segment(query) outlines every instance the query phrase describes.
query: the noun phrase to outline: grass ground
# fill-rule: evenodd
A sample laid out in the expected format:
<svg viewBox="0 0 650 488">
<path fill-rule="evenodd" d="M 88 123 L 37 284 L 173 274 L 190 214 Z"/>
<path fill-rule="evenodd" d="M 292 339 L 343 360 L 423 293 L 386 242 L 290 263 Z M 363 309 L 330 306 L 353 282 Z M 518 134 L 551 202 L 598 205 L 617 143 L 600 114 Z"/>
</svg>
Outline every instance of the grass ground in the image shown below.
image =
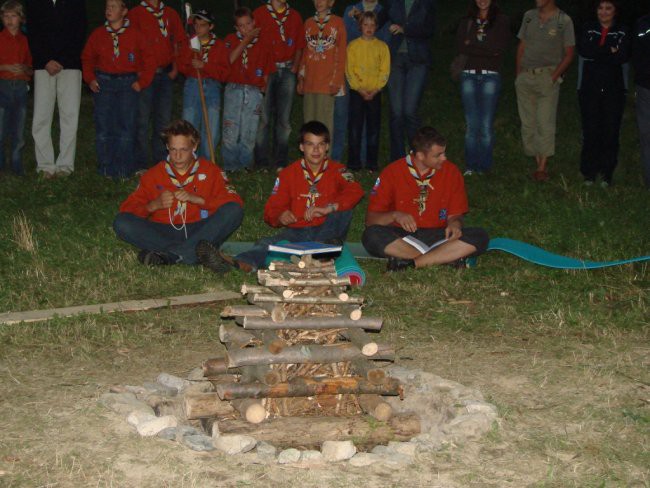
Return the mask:
<svg viewBox="0 0 650 488">
<path fill-rule="evenodd" d="M 398 346 L 401 364 L 421 368 L 480 389 L 500 410 L 504 422 L 479 443 L 457 446 L 423 458 L 413 470 L 397 473 L 348 469 L 313 471 L 237 466 L 237 461 L 216 456 L 198 456 L 166 443 L 135 438 L 126 427 L 94 404 L 111 383 L 143 383 L 163 371 L 183 373 L 221 349 L 217 339 L 218 307 L 59 319 L 44 324 L 0 326 L 0 486 L 262 486 L 290 482 L 308 486 L 343 486 L 368 480 L 379 486 L 649 486 L 650 388 L 648 335 L 650 279 L 647 263 L 586 272 L 552 270 L 531 265 L 504 254 L 491 253 L 481 257 L 477 268 L 465 271 L 440 268 L 387 276 L 379 262 L 364 263 L 370 280 L 362 292 L 370 301 L 372 314 L 385 317 L 385 338 Z M 137 185 L 135 181 L 114 183 L 94 175 L 92 100 L 86 93 L 83 99 L 76 173 L 68 179 L 44 181 L 31 174 L 22 179 L 0 173 L 0 312 L 194 293 L 223 288 L 235 290 L 253 278 L 232 272 L 223 279 L 196 267 L 145 269 L 137 264 L 133 250 L 115 239 L 110 226 L 120 201 Z M 578 171 L 580 125 L 575 94 L 575 74 L 572 70 L 562 90 L 556 156 L 551 163 L 552 181 L 538 185 L 528 178 L 533 164 L 521 155 L 511 64 L 507 63 L 497 123 L 496 165 L 491 175 L 467 181 L 471 210 L 467 223 L 485 226 L 492 235 L 520 239 L 562 254 L 593 260 L 608 260 L 648 254 L 650 239 L 648 191 L 642 188 L 632 93 L 624 116 L 620 163 L 612 188 L 583 188 Z M 423 120 L 449 136 L 449 158 L 462 166 L 463 119 L 457 86 L 449 82 L 446 69 L 451 59 L 453 23 L 463 8 L 455 4 L 442 7 L 439 33 L 434 42 L 435 61 L 422 105 Z M 254 240 L 269 231 L 259 223 L 263 204 L 273 182 L 273 175 L 252 173 L 232 178 L 246 202 L 246 219 L 233 240 Z M 366 201 L 357 209 L 349 240 L 359 241 Z M 502 2 L 514 18 L 524 9 L 516 1 Z M 33 146 L 25 149 L 26 168 L 34 169 Z M 368 191 L 375 177 L 361 174 L 362 185 Z M 299 125 L 300 103 L 294 109 L 295 126 Z M 218 26 L 222 34 L 228 26 L 225 20 Z M 387 143 L 381 149 L 386 163 Z"/>
</svg>

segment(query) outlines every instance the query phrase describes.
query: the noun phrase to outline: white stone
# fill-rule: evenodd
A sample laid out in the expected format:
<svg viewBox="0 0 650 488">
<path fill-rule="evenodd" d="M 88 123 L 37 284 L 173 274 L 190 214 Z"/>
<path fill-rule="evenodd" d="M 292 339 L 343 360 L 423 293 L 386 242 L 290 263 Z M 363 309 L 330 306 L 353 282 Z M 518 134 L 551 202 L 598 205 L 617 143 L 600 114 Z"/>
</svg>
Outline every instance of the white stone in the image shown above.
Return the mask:
<svg viewBox="0 0 650 488">
<path fill-rule="evenodd" d="M 204 373 L 203 368 L 199 367 L 197 367 L 190 371 L 190 372 L 186 378 L 190 381 L 205 381 Z"/>
<path fill-rule="evenodd" d="M 388 454 L 389 452 L 389 450 L 387 446 L 381 445 L 376 445 L 371 451 L 371 453 L 381 455 Z"/>
<path fill-rule="evenodd" d="M 455 442 L 462 442 L 466 440 L 479 438 L 491 429 L 494 418 L 485 415 L 481 413 L 460 415 L 453 419 L 443 428 L 444 432 L 450 436 Z"/>
<path fill-rule="evenodd" d="M 286 464 L 295 463 L 299 461 L 302 453 L 298 450 L 293 448 L 289 448 L 284 450 L 279 453 L 277 460 L 279 464 Z"/>
<path fill-rule="evenodd" d="M 149 413 L 136 410 L 129 413 L 127 417 L 127 422 L 132 426 L 136 428 L 143 423 L 153 420 L 157 418 L 153 412 Z"/>
<path fill-rule="evenodd" d="M 121 415 L 127 415 L 134 411 L 138 411 L 154 415 L 153 409 L 147 404 L 137 399 L 133 393 L 127 392 L 123 393 L 106 393 L 101 396 L 98 402 L 102 405 Z"/>
<path fill-rule="evenodd" d="M 351 458 L 356 454 L 357 450 L 353 442 L 348 440 L 349 441 L 327 441 L 323 442 L 321 449 L 324 461 L 333 462 L 347 460 Z"/>
<path fill-rule="evenodd" d="M 206 393 L 214 391 L 214 386 L 211 382 L 207 381 L 195 381 L 197 382 L 192 382 L 184 388 L 183 393 L 188 394 Z"/>
<path fill-rule="evenodd" d="M 353 466 L 359 467 L 363 467 L 371 465 L 383 459 L 380 455 L 376 454 L 362 452 L 356 454 L 349 460 L 349 464 Z"/>
<path fill-rule="evenodd" d="M 178 424 L 176 417 L 168 415 L 167 416 L 157 417 L 148 421 L 145 421 L 136 426 L 136 428 L 139 434 L 144 437 L 157 435 L 161 431 L 167 428 L 172 427 L 176 427 Z"/>
<path fill-rule="evenodd" d="M 390 441 L 387 447 L 391 451 L 412 457 L 415 456 L 417 449 L 417 445 L 414 443 L 406 442 Z"/>
<path fill-rule="evenodd" d="M 485 402 L 473 400 L 465 400 L 461 402 L 461 403 L 467 413 L 479 413 L 484 414 L 491 417 L 495 420 L 498 416 L 497 408 L 493 405 Z"/>
<path fill-rule="evenodd" d="M 256 447 L 257 440 L 250 436 L 244 435 L 221 435 L 213 439 L 214 447 L 223 452 L 230 455 L 234 455 L 247 452 Z"/>
<path fill-rule="evenodd" d="M 300 460 L 301 463 L 310 464 L 317 464 L 323 462 L 323 456 L 320 451 L 312 450 L 306 450 L 301 453 Z"/>
<path fill-rule="evenodd" d="M 261 458 L 274 458 L 277 452 L 277 448 L 269 443 L 263 441 L 258 443 L 256 450 L 258 454 Z"/>
<path fill-rule="evenodd" d="M 175 388 L 179 393 L 181 392 L 190 385 L 189 381 L 176 376 L 165 373 L 160 373 L 157 378 L 156 381 L 162 385 L 169 388 Z"/>
</svg>

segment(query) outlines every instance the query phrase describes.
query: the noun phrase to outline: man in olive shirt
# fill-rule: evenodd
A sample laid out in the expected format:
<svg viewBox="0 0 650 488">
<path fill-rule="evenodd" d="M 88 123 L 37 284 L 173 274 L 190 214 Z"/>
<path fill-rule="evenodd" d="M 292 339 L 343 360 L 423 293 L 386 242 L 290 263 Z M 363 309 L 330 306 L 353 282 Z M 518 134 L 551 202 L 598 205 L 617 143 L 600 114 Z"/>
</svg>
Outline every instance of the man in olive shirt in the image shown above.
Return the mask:
<svg viewBox="0 0 650 488">
<path fill-rule="evenodd" d="M 556 6 L 555 0 L 536 0 L 536 8 L 525 13 L 518 35 L 520 40 L 516 58 L 516 92 L 524 150 L 527 156 L 535 156 L 537 168 L 532 177 L 537 181 L 548 181 L 547 163 L 549 157 L 554 155 L 557 107 L 562 76 L 571 63 L 574 55 L 575 39 L 573 22 L 570 17 Z"/>
</svg>

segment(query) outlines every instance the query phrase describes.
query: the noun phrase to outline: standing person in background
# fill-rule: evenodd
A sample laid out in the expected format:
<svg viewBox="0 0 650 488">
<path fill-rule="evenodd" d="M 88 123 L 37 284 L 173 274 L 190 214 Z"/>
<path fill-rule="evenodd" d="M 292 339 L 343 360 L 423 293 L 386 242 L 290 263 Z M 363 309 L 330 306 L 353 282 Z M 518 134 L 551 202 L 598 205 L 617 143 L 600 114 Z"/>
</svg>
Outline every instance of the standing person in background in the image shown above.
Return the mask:
<svg viewBox="0 0 650 488">
<path fill-rule="evenodd" d="M 332 134 L 333 130 L 334 106 L 334 98 L 345 93 L 346 32 L 343 21 L 340 17 L 331 14 L 331 9 L 334 4 L 334 0 L 314 0 L 315 15 L 306 20 L 304 27 L 306 42 L 306 49 L 302 57 L 301 64 L 298 74 L 298 84 L 297 89 L 299 94 L 304 94 L 303 105 L 304 122 L 315 120 L 322 122 L 328 128 L 328 134 Z"/>
<path fill-rule="evenodd" d="M 468 14 L 459 24 L 457 32 L 457 40 L 458 52 L 467 56 L 467 61 L 460 79 L 460 87 L 466 122 L 465 143 L 466 176 L 488 172 L 493 165 L 493 150 L 495 138 L 494 129 L 494 120 L 501 89 L 501 71 L 503 63 L 503 55 L 511 38 L 509 17 L 501 13 L 496 0 L 470 0 Z"/>
<path fill-rule="evenodd" d="M 348 159 L 348 168 L 352 170 L 361 170 L 361 149 L 363 128 L 367 126 L 367 134 L 366 169 L 373 171 L 378 170 L 378 159 L 381 116 L 381 91 L 387 82 L 390 71 L 390 53 L 386 43 L 376 38 L 375 33 L 377 26 L 377 16 L 372 12 L 364 12 L 359 18 L 362 36 L 348 45 L 346 68 L 346 74 L 350 87 L 350 113 Z"/>
<path fill-rule="evenodd" d="M 149 49 L 141 32 L 131 26 L 126 16 L 127 10 L 124 0 L 107 0 L 105 11 L 106 22 L 91 33 L 82 53 L 83 78 L 93 93 L 94 105 L 94 117 L 96 133 L 95 142 L 97 157 L 97 169 L 99 174 L 117 179 L 130 177 L 135 171 L 134 161 L 135 135 L 137 112 L 134 108 L 138 103 L 140 91 L 151 83 L 154 73 L 153 53 Z"/>
<path fill-rule="evenodd" d="M 583 135 L 580 169 L 587 185 L 593 184 L 597 176 L 602 176 L 601 186 L 606 187 L 612 183 L 612 176 L 618 162 L 619 137 L 627 89 L 627 82 L 623 68 L 628 59 L 630 38 L 627 28 L 618 24 L 617 19 L 619 9 L 617 0 L 600 0 L 596 7 L 597 20 L 585 23 L 578 39 L 577 46 L 580 57 L 578 91 L 582 119 Z"/>
<path fill-rule="evenodd" d="M 176 10 L 167 6 L 160 0 L 143 0 L 130 11 L 128 17 L 132 26 L 141 31 L 149 43 L 155 57 L 156 70 L 152 84 L 141 92 L 138 109 L 136 153 L 136 165 L 138 169 L 146 169 L 153 163 L 165 158 L 166 152 L 159 135 L 170 122 L 172 111 L 172 95 L 173 81 L 178 74 L 177 59 L 188 41 L 181 20 Z"/>
<path fill-rule="evenodd" d="M 564 74 L 571 63 L 574 55 L 575 45 L 574 27 L 571 18 L 556 6 L 555 0 L 536 0 L 537 8 L 527 11 L 524 15 L 518 35 L 519 41 L 516 57 L 516 79 L 515 83 L 524 151 L 527 156 L 535 157 L 536 169 L 533 175 L 533 180 L 543 182 L 549 179 L 547 164 L 549 158 L 555 154 L 556 120 L 560 89 Z"/>
<path fill-rule="evenodd" d="M 409 144 L 421 124 L 418 111 L 426 82 L 428 70 L 432 63 L 432 55 L 430 43 L 434 33 L 436 16 L 435 11 L 435 0 L 387 0 L 382 15 L 389 24 L 389 31 L 392 35 L 389 45 L 391 57 L 391 68 L 388 86 L 391 110 L 390 117 L 390 159 L 396 160 L 406 156 L 405 145 Z M 380 25 L 385 24 L 380 17 Z"/>
<path fill-rule="evenodd" d="M 214 26 L 214 18 L 211 12 L 203 9 L 196 11 L 191 18 L 201 51 L 197 51 L 188 44 L 181 55 L 179 63 L 179 71 L 186 77 L 183 93 L 183 107 L 182 118 L 192 124 L 201 133 L 201 141 L 198 155 L 209 160 L 219 142 L 221 132 L 220 121 L 222 82 L 226 81 L 230 67 L 227 50 L 223 41 L 217 38 L 212 31 Z M 205 100 L 205 104 L 210 132 L 210 138 L 208 138 L 208 128 L 206 127 L 199 87 L 199 77 L 200 75 Z"/>
<path fill-rule="evenodd" d="M 38 172 L 49 178 L 56 176 L 66 176 L 72 173 L 74 168 L 82 82 L 81 61 L 80 56 L 85 42 L 87 26 L 85 0 L 25 0 L 28 38 L 34 66 L 34 106 L 32 128 Z M 60 134 L 58 155 L 55 159 L 52 137 L 52 125 L 55 106 L 58 105 Z"/>
<path fill-rule="evenodd" d="M 641 147 L 641 162 L 644 181 L 646 188 L 650 189 L 650 15 L 646 15 L 637 21 L 634 31 L 633 50 L 633 62 L 635 69 L 636 99 L 636 115 Z"/>
<path fill-rule="evenodd" d="M 18 176 L 24 175 L 22 160 L 22 149 L 24 145 L 24 131 L 27 107 L 28 84 L 33 73 L 32 66 L 32 59 L 27 40 L 20 30 L 21 25 L 26 21 L 22 4 L 14 0 L 9 0 L 4 2 L 0 8 L 0 15 L 2 19 L 3 29 L 0 33 L 0 170 L 4 170 L 5 158 L 5 142 L 8 137 L 11 141 L 10 150 L 11 170 Z"/>
<path fill-rule="evenodd" d="M 261 39 L 270 44 L 276 71 L 269 76 L 256 138 L 255 151 L 255 162 L 258 167 L 267 167 L 273 165 L 280 169 L 288 164 L 288 143 L 291 132 L 290 118 L 296 86 L 296 77 L 305 43 L 302 18 L 298 12 L 290 7 L 286 0 L 268 0 L 267 3 L 257 8 L 252 14 L 261 30 Z M 271 138 L 271 132 L 275 137 Z"/>
</svg>

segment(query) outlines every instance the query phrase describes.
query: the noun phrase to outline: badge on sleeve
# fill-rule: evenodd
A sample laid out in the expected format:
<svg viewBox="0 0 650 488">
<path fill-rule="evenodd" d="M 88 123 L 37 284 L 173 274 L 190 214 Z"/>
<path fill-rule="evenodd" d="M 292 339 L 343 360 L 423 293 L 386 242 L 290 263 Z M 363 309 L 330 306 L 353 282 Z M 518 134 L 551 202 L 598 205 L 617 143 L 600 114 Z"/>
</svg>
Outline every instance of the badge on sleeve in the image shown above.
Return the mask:
<svg viewBox="0 0 650 488">
<path fill-rule="evenodd" d="M 259 77 L 263 77 L 263 70 L 261 68 L 257 68 L 255 71 L 255 76 Z"/>
<path fill-rule="evenodd" d="M 271 194 L 274 195 L 276 194 L 279 188 L 280 184 L 280 179 L 278 178 L 276 178 L 273 189 Z"/>
<path fill-rule="evenodd" d="M 198 174 L 198 180 L 201 181 L 205 181 L 207 177 L 207 175 L 202 173 Z"/>
<path fill-rule="evenodd" d="M 349 182 L 353 182 L 354 180 L 354 174 L 345 167 L 343 167 L 339 169 L 339 171 L 344 179 Z"/>
<path fill-rule="evenodd" d="M 208 218 L 209 215 L 208 210 L 204 209 L 200 209 L 200 217 L 201 219 L 205 219 Z"/>
<path fill-rule="evenodd" d="M 128 56 L 128 62 L 132 64 L 135 63 L 135 54 L 133 52 L 129 52 L 127 58 Z"/>
<path fill-rule="evenodd" d="M 376 194 L 378 189 L 380 185 L 380 177 L 378 177 L 371 191 L 371 195 L 375 195 Z"/>
<path fill-rule="evenodd" d="M 442 208 L 439 212 L 439 220 L 447 220 L 448 216 L 448 211 L 446 208 Z"/>
<path fill-rule="evenodd" d="M 294 42 L 292 38 L 288 38 L 286 42 L 289 47 L 293 46 Z"/>
</svg>

